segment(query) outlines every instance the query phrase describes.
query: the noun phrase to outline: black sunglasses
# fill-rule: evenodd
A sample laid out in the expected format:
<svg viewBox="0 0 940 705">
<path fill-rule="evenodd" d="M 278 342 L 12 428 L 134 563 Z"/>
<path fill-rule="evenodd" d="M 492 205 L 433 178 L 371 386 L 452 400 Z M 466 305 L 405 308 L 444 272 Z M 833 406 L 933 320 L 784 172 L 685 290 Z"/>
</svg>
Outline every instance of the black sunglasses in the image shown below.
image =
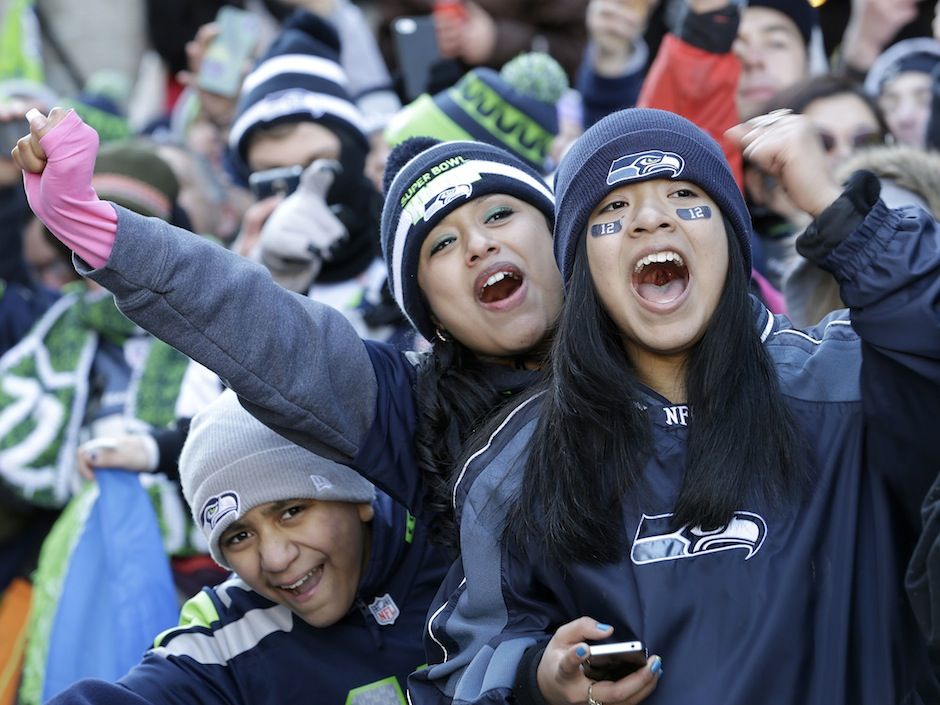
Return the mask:
<svg viewBox="0 0 940 705">
<path fill-rule="evenodd" d="M 866 147 L 873 146 L 884 143 L 883 135 L 876 131 L 865 130 L 852 135 L 850 139 L 853 150 Z M 825 152 L 830 153 L 835 149 L 837 141 L 836 137 L 830 133 L 823 130 L 816 129 Z"/>
</svg>

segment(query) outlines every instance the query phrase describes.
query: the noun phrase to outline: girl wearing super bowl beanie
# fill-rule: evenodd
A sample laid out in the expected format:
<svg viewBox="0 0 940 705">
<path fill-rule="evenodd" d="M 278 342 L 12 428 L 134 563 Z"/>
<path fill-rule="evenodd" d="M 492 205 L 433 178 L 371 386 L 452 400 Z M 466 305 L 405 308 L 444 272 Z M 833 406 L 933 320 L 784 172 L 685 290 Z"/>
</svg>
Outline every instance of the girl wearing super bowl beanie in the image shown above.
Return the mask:
<svg viewBox="0 0 940 705">
<path fill-rule="evenodd" d="M 433 610 L 427 632 L 448 657 L 411 677 L 412 701 L 547 703 L 693 703 L 809 705 L 939 702 L 936 678 L 904 592 L 904 571 L 920 528 L 918 509 L 937 471 L 940 390 L 940 225 L 922 208 L 886 208 L 875 175 L 857 171 L 842 189 L 828 177 L 823 154 L 806 117 L 781 113 L 760 116 L 728 132 L 749 159 L 777 178 L 797 205 L 816 218 L 797 243 L 803 255 L 834 274 L 849 309 L 833 313 L 813 329 L 795 330 L 784 316 L 774 316 L 747 293 L 749 222 L 745 205 L 717 142 L 687 120 L 661 110 L 633 109 L 612 114 L 585 132 L 562 161 L 556 179 L 555 253 L 567 290 L 542 388 L 523 396 L 468 443 L 453 492 L 461 541 L 461 560 L 439 593 L 451 597 Z M 642 642 L 630 675 L 591 676 L 591 648 L 602 642 Z"/>
<path fill-rule="evenodd" d="M 332 308 L 291 294 L 274 283 L 265 269 L 188 233 L 99 200 L 89 185 L 97 143 L 96 134 L 73 113 L 55 110 L 32 120 L 30 138 L 21 141 L 17 158 L 25 170 L 30 205 L 52 232 L 76 253 L 79 271 L 110 289 L 126 316 L 218 374 L 257 418 L 306 448 L 353 467 L 425 520 L 440 540 L 453 542 L 449 489 L 451 470 L 466 436 L 516 392 L 533 383 L 561 304 L 561 278 L 550 251 L 554 201 L 551 191 L 535 170 L 506 150 L 478 142 L 417 139 L 401 144 L 390 156 L 380 233 L 390 289 L 403 311 L 432 347 L 426 356 L 406 355 L 389 345 L 361 340 L 346 319 Z"/>
</svg>

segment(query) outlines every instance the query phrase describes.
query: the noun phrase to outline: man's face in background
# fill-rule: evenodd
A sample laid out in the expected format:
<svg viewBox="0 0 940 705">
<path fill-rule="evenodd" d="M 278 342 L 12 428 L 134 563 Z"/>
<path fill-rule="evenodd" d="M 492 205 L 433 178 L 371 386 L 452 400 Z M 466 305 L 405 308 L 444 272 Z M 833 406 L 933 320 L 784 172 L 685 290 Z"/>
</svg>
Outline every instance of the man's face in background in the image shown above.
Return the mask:
<svg viewBox="0 0 940 705">
<path fill-rule="evenodd" d="M 780 11 L 764 7 L 748 7 L 743 11 L 737 38 L 732 49 L 741 62 L 741 73 L 738 84 L 737 97 L 738 110 L 742 120 L 748 119 L 760 113 L 763 107 L 775 94 L 805 78 L 808 72 L 808 54 L 802 35 L 794 22 Z"/>
</svg>

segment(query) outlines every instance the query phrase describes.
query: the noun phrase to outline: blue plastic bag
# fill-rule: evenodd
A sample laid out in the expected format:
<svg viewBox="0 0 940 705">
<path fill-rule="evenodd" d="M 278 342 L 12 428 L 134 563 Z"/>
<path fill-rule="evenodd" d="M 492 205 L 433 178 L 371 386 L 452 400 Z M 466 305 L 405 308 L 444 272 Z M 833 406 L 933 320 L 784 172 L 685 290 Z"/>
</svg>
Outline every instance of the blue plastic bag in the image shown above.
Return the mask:
<svg viewBox="0 0 940 705">
<path fill-rule="evenodd" d="M 68 559 L 49 636 L 40 701 L 45 702 L 79 679 L 87 677 L 116 680 L 137 664 L 159 633 L 177 624 L 179 608 L 168 560 L 151 500 L 135 473 L 100 469 L 95 472 L 99 492 L 86 516 Z"/>
</svg>

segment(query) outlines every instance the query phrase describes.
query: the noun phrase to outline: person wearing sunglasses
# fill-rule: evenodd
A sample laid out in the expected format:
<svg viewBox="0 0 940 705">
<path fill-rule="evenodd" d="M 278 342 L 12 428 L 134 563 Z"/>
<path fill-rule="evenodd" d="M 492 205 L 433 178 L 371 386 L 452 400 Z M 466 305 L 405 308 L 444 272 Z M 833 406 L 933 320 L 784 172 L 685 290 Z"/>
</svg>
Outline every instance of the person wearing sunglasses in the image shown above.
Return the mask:
<svg viewBox="0 0 940 705">
<path fill-rule="evenodd" d="M 806 115 L 815 127 L 826 155 L 829 166 L 833 169 L 859 149 L 884 144 L 889 133 L 883 113 L 876 102 L 863 90 L 862 86 L 846 78 L 830 74 L 824 74 L 798 83 L 776 96 L 770 109 L 789 108 L 794 112 Z"/>
</svg>

